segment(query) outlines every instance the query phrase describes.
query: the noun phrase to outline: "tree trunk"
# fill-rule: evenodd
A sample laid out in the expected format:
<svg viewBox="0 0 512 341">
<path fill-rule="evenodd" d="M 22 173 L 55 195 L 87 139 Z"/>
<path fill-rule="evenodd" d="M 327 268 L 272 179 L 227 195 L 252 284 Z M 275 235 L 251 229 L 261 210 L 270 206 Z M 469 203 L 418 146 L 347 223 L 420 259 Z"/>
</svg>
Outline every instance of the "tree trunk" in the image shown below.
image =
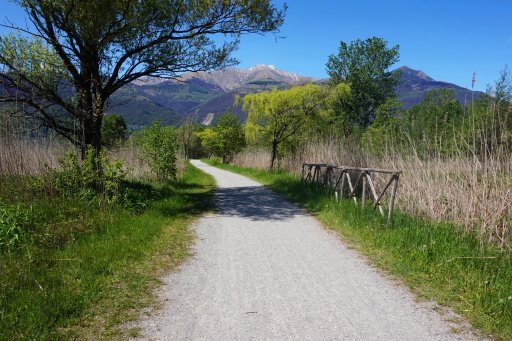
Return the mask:
<svg viewBox="0 0 512 341">
<path fill-rule="evenodd" d="M 81 122 L 81 155 L 83 160 L 88 149 L 92 147 L 97 157 L 100 153 L 102 144 L 101 134 L 101 130 L 105 100 L 106 95 L 101 91 L 101 80 L 99 74 L 91 71 L 99 69 L 99 59 L 98 55 L 94 53 L 90 54 L 86 54 L 86 60 L 82 60 L 80 67 L 80 71 L 83 82 L 78 82 L 75 86 L 77 97 L 77 104 L 76 108 L 79 113 L 79 118 Z M 89 50 L 94 52 L 94 47 Z"/>
<path fill-rule="evenodd" d="M 92 148 L 95 152 L 96 155 L 99 155 L 101 148 L 101 130 L 103 115 L 103 107 L 100 105 L 94 105 L 90 107 L 89 111 L 84 113 L 85 115 L 83 125 L 83 134 L 84 134 L 82 146 L 82 159 L 85 155 L 85 153 L 88 148 Z"/>
<path fill-rule="evenodd" d="M 81 125 L 82 129 L 81 133 L 82 137 L 81 142 L 81 157 L 84 158 L 88 148 L 92 148 L 95 152 L 96 155 L 99 155 L 101 148 L 101 130 L 103 115 L 103 104 L 101 100 L 97 98 L 93 99 L 89 94 L 84 95 L 82 94 L 79 98 L 79 109 L 82 122 Z"/>
<path fill-rule="evenodd" d="M 272 171 L 274 167 L 275 160 L 277 155 L 277 150 L 278 142 L 274 140 L 275 141 L 272 141 L 271 157 L 270 161 L 269 170 Z"/>
<path fill-rule="evenodd" d="M 84 158 L 86 153 L 87 149 L 92 148 L 95 152 L 96 155 L 99 155 L 101 148 L 101 134 L 102 116 L 98 116 L 92 115 L 92 117 L 87 117 L 84 123 L 84 143 L 82 146 L 82 158 Z"/>
</svg>

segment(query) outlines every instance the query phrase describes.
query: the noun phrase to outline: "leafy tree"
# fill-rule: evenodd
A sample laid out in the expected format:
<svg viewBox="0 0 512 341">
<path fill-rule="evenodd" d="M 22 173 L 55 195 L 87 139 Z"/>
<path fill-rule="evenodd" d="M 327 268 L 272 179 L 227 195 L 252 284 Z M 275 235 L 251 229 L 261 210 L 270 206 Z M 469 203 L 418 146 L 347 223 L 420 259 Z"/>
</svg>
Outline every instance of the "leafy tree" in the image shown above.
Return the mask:
<svg viewBox="0 0 512 341">
<path fill-rule="evenodd" d="M 215 126 L 215 131 L 217 132 L 219 139 L 217 146 L 217 152 L 222 158 L 225 163 L 228 158 L 237 153 L 245 146 L 245 140 L 244 131 L 236 116 L 232 112 L 227 112 L 219 118 L 219 120 Z"/>
<path fill-rule="evenodd" d="M 399 72 L 390 72 L 389 68 L 399 60 L 399 45 L 387 48 L 387 42 L 381 38 L 373 37 L 363 41 L 358 39 L 348 44 L 342 41 L 339 48 L 338 54 L 329 56 L 326 66 L 332 84 L 337 84 L 345 82 L 350 85 L 351 96 L 338 103 L 338 108 L 340 112 L 343 128 L 348 130 L 349 126 L 356 125 L 367 127 L 375 117 L 375 110 L 389 99 L 395 97 L 395 89 L 399 82 L 400 76 Z"/>
<path fill-rule="evenodd" d="M 349 105 L 351 98 L 351 87 L 346 83 L 342 82 L 334 86 L 334 91 L 329 104 L 325 119 L 326 119 L 329 126 L 325 129 L 329 131 L 335 136 L 341 133 L 345 138 L 352 134 L 357 117 L 354 111 L 352 111 Z"/>
<path fill-rule="evenodd" d="M 439 154 L 445 154 L 453 152 L 457 141 L 456 131 L 459 131 L 462 124 L 462 108 L 455 95 L 454 91 L 450 89 L 434 89 L 426 93 L 424 99 L 419 104 L 414 106 L 405 112 L 403 121 L 403 125 L 405 132 L 417 146 L 419 152 L 430 154 L 434 153 Z"/>
<path fill-rule="evenodd" d="M 278 9 L 268 0 L 205 0 L 185 1 L 181 0 L 153 1 L 113 0 L 109 1 L 87 0 L 79 1 L 57 0 L 17 0 L 18 5 L 24 9 L 33 28 L 18 28 L 7 24 L 2 26 L 23 32 L 25 36 L 9 34 L 0 37 L 0 83 L 8 93 L 1 95 L 0 102 L 12 102 L 23 103 L 26 115 L 35 116 L 46 126 L 54 130 L 82 149 L 83 156 L 87 146 L 93 146 L 97 152 L 101 147 L 101 129 L 103 117 L 110 96 L 121 87 L 143 76 L 175 77 L 186 71 L 210 70 L 237 64 L 230 54 L 238 48 L 240 35 L 250 33 L 277 32 L 283 21 L 286 8 Z M 219 46 L 217 35 L 230 38 Z"/>
<path fill-rule="evenodd" d="M 264 143 L 270 144 L 271 154 L 269 169 L 272 170 L 277 156 L 278 147 L 283 143 L 300 134 L 307 129 L 308 123 L 312 121 L 326 104 L 329 94 L 318 85 L 308 84 L 310 85 L 299 86 L 284 90 L 279 90 L 275 89 L 270 92 L 263 92 L 246 95 L 242 100 L 238 99 L 238 101 L 243 101 L 243 108 L 248 115 L 245 127 L 246 136 L 251 140 L 255 140 L 261 138 Z"/>
<path fill-rule="evenodd" d="M 124 120 L 123 116 L 115 114 L 106 115 L 103 121 L 101 133 L 103 138 L 103 142 L 104 146 L 109 147 L 114 147 L 118 146 L 125 141 L 127 128 L 126 124 Z"/>
<path fill-rule="evenodd" d="M 180 125 L 176 131 L 179 146 L 183 153 L 184 158 L 187 159 L 196 155 L 200 155 L 202 151 L 200 149 L 200 142 L 198 137 L 196 133 L 202 130 L 202 125 L 201 125 L 195 121 L 195 117 L 189 117 Z"/>
<path fill-rule="evenodd" d="M 228 112 L 222 115 L 216 125 L 212 128 L 207 128 L 197 134 L 201 140 L 203 145 L 211 150 L 215 154 L 221 157 L 224 163 L 226 162 L 228 158 L 237 153 L 245 146 L 245 142 L 244 131 L 236 116 L 232 112 Z"/>
<path fill-rule="evenodd" d="M 176 180 L 176 137 L 174 129 L 172 126 L 161 126 L 159 122 L 155 120 L 151 127 L 143 129 L 139 134 L 137 141 L 144 153 L 144 157 L 147 161 L 151 169 L 155 174 L 158 181 L 168 181 L 172 182 Z"/>
<path fill-rule="evenodd" d="M 376 115 L 375 119 L 369 127 L 364 132 L 361 139 L 363 146 L 369 149 L 376 154 L 382 154 L 388 149 L 388 145 L 395 141 L 394 135 L 396 131 L 400 129 L 399 123 L 399 119 L 402 112 L 402 103 L 390 97 L 386 102 L 378 107 L 376 111 Z"/>
<path fill-rule="evenodd" d="M 195 134 L 199 139 L 201 141 L 201 145 L 206 149 L 208 153 L 209 158 L 212 154 L 216 154 L 215 150 L 217 142 L 219 139 L 217 132 L 212 128 L 214 127 L 208 127 L 204 129 L 195 133 Z"/>
</svg>

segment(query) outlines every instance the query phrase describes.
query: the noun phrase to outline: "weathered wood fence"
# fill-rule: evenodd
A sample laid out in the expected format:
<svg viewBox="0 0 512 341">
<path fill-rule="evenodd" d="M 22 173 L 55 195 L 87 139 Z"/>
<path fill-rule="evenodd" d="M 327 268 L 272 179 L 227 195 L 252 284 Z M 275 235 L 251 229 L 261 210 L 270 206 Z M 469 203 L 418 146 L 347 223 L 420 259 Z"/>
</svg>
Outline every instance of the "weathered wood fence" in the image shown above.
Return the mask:
<svg viewBox="0 0 512 341">
<path fill-rule="evenodd" d="M 368 193 L 372 201 L 373 209 L 378 209 L 384 218 L 385 213 L 382 201 L 389 188 L 391 189 L 387 212 L 387 217 L 388 223 L 392 223 L 392 217 L 398 186 L 399 178 L 403 171 L 379 169 L 339 166 L 328 164 L 303 163 L 302 167 L 301 176 L 301 181 L 323 186 L 327 190 L 334 195 L 337 201 L 341 200 L 345 195 L 354 201 L 355 205 L 358 206 L 358 194 L 360 194 L 360 204 L 363 209 L 368 205 Z M 372 177 L 375 173 L 379 173 L 389 177 L 383 189 L 378 193 Z M 353 183 L 353 178 L 356 179 Z"/>
</svg>

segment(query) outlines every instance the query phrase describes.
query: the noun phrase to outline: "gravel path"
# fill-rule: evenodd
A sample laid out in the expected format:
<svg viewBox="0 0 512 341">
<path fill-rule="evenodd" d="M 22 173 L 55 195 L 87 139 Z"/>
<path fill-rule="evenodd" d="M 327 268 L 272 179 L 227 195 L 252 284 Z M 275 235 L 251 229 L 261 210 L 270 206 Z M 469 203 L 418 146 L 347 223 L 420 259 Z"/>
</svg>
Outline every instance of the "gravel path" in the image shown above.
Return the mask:
<svg viewBox="0 0 512 341">
<path fill-rule="evenodd" d="M 407 289 L 384 276 L 367 264 L 364 258 L 346 247 L 336 235 L 325 230 L 314 218 L 248 178 L 215 168 L 194 160 L 193 165 L 216 177 L 217 185 L 216 200 L 219 212 L 200 219 L 194 227 L 198 237 L 195 247 L 195 256 L 183 265 L 180 270 L 164 279 L 165 283 L 159 294 L 163 302 L 163 308 L 140 321 L 141 339 L 160 340 L 474 340 L 478 338 L 468 333 L 453 334 L 454 323 L 447 322 L 448 317 L 437 312 L 433 304 L 417 303 Z"/>
</svg>

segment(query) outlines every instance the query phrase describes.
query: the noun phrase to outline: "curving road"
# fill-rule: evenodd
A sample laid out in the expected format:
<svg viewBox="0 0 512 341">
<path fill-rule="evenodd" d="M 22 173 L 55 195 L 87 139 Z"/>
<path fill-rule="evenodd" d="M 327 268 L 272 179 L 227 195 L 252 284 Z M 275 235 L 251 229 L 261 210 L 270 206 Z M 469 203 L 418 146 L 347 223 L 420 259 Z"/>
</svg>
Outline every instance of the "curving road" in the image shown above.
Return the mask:
<svg viewBox="0 0 512 341">
<path fill-rule="evenodd" d="M 478 338 L 468 332 L 457 334 L 451 331 L 458 326 L 434 310 L 435 305 L 416 302 L 407 289 L 384 276 L 367 264 L 364 258 L 346 247 L 336 235 L 325 230 L 314 218 L 248 178 L 215 168 L 198 161 L 192 161 L 195 166 L 214 176 L 217 182 L 216 201 L 219 212 L 201 218 L 194 226 L 197 236 L 194 257 L 183 265 L 180 270 L 168 276 L 159 294 L 163 302 L 163 308 L 140 321 L 141 339 L 160 340 L 420 340 L 474 340 Z"/>
</svg>

